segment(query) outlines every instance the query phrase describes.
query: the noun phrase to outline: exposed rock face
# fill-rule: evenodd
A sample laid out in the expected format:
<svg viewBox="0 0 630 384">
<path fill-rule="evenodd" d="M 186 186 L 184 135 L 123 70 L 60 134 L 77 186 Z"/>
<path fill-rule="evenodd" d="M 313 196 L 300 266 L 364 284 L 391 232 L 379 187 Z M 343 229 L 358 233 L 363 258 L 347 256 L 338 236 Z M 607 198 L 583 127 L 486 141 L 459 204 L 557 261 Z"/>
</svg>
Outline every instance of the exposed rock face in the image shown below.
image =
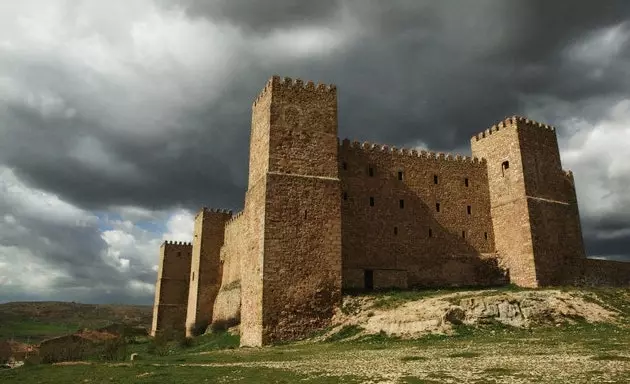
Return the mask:
<svg viewBox="0 0 630 384">
<path fill-rule="evenodd" d="M 556 290 L 509 292 L 489 291 L 462 292 L 438 296 L 407 302 L 393 308 L 383 309 L 374 306 L 375 302 L 374 298 L 347 297 L 345 301 L 346 307 L 354 308 L 351 314 L 344 314 L 339 310 L 335 316 L 333 333 L 344 325 L 357 325 L 365 329 L 363 334 L 374 334 L 382 331 L 388 334 L 405 337 L 416 337 L 431 333 L 450 333 L 454 326 L 462 324 L 469 325 L 497 322 L 516 327 L 529 327 L 535 325 L 554 325 L 574 321 L 578 319 L 590 322 L 615 322 L 616 314 L 613 310 L 605 308 L 597 303 L 595 299 L 585 299 L 586 293 L 574 292 L 564 292 Z"/>
</svg>

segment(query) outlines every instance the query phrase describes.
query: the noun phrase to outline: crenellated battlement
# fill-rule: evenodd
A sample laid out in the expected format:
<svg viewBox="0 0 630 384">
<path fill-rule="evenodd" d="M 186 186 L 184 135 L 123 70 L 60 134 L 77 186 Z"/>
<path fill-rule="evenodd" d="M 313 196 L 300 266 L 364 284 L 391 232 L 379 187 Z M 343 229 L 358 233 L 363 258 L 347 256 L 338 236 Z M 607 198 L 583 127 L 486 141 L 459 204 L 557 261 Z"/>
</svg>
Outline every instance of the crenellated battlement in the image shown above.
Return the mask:
<svg viewBox="0 0 630 384">
<path fill-rule="evenodd" d="M 241 210 L 241 211 L 235 214 L 227 221 L 226 221 L 225 225 L 227 226 L 236 221 L 243 215 L 244 211 L 245 210 Z"/>
<path fill-rule="evenodd" d="M 191 242 L 173 241 L 166 240 L 161 244 L 164 246 L 187 246 L 192 247 L 192 243 Z"/>
<path fill-rule="evenodd" d="M 204 207 L 195 215 L 195 219 L 196 218 L 201 214 L 207 215 L 208 214 L 213 214 L 232 215 L 232 211 L 228 209 L 221 209 Z"/>
<path fill-rule="evenodd" d="M 473 140 L 477 141 L 490 136 L 495 133 L 500 131 L 500 129 L 514 127 L 520 124 L 522 126 L 526 126 L 549 130 L 554 133 L 556 128 L 550 125 L 538 122 L 522 116 L 514 115 L 506 118 L 500 122 L 485 130 L 472 137 Z"/>
<path fill-rule="evenodd" d="M 266 96 L 272 89 L 281 90 L 303 90 L 325 94 L 335 94 L 337 89 L 335 84 L 314 83 L 313 81 L 309 81 L 305 82 L 301 79 L 293 79 L 289 77 L 281 77 L 277 75 L 273 75 L 267 82 L 262 90 L 253 102 L 253 106 L 256 106 L 258 102 Z"/>
<path fill-rule="evenodd" d="M 400 148 L 383 144 L 378 144 L 367 142 L 351 141 L 348 139 L 344 139 L 339 144 L 341 148 L 366 151 L 389 153 L 403 156 L 416 157 L 425 159 L 460 162 L 464 163 L 485 164 L 486 160 L 482 158 L 466 156 L 459 154 L 453 154 L 405 148 Z"/>
</svg>

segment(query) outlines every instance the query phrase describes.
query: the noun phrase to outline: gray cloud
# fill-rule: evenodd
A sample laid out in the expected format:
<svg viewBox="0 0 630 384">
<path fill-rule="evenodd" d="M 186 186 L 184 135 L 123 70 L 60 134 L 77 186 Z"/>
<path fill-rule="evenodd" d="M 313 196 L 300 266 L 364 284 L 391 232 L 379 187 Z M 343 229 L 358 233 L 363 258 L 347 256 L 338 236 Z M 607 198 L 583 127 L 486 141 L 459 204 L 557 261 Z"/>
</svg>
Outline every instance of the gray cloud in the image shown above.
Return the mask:
<svg viewBox="0 0 630 384">
<path fill-rule="evenodd" d="M 523 114 L 558 126 L 565 165 L 575 168 L 588 252 L 599 255 L 622 254 L 630 243 L 629 200 L 622 198 L 630 186 L 629 173 L 617 164 L 620 156 L 594 160 L 608 152 L 606 146 L 622 139 L 625 132 L 606 121 L 624 121 L 610 109 L 630 95 L 630 2 L 608 2 L 520 0 L 434 1 L 400 1 L 352 0 L 297 2 L 162 0 L 141 0 L 128 9 L 124 3 L 47 3 L 59 23 L 13 24 L 16 17 L 7 16 L 0 40 L 0 165 L 8 166 L 19 180 L 32 188 L 50 192 L 80 210 L 108 212 L 122 206 L 162 212 L 179 207 L 194 211 L 201 205 L 240 209 L 246 184 L 251 102 L 271 74 L 337 83 L 339 91 L 340 136 L 404 146 L 423 145 L 446 152 L 468 148 L 469 137 L 508 115 Z M 0 245 L 21 247 L 65 271 L 54 282 L 60 290 L 95 283 L 110 287 L 132 280 L 153 284 L 155 272 L 151 268 L 157 250 L 149 247 L 162 235 L 121 228 L 119 235 L 130 235 L 136 242 L 122 259 L 129 260 L 128 270 L 105 266 L 113 246 L 124 248 L 122 239 L 105 241 L 98 225 L 73 229 L 23 217 L 3 206 L 29 231 L 70 246 L 65 249 L 45 242 L 29 244 L 18 232 L 0 237 Z M 28 14 L 37 22 L 36 5 L 5 6 L 6 15 Z M 590 133 L 599 131 L 606 140 L 593 142 Z M 125 297 L 108 287 L 108 297 Z M 610 231 L 620 234 L 613 239 L 601 237 Z M 576 131 L 575 117 L 585 128 Z M 101 301 L 98 294 L 80 293 Z"/>
</svg>

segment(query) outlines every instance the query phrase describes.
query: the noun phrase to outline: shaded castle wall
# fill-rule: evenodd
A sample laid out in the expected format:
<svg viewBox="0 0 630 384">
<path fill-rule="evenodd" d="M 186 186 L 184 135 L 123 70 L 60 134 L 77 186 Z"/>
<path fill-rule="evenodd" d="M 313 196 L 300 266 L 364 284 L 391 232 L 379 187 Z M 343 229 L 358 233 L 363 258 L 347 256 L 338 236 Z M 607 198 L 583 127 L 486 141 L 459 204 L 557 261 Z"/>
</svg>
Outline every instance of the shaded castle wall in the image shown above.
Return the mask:
<svg viewBox="0 0 630 384">
<path fill-rule="evenodd" d="M 374 288 L 418 286 L 479 285 L 500 284 L 505 280 L 493 257 L 479 257 L 495 251 L 486 166 L 481 160 L 465 157 L 397 149 L 379 145 L 352 143 L 345 139 L 340 147 L 339 170 L 342 187 L 342 221 L 344 288 L 364 288 L 364 270 L 372 270 Z"/>
<path fill-rule="evenodd" d="M 626 262 L 591 259 L 584 259 L 579 262 L 580 267 L 576 272 L 570 275 L 567 279 L 571 284 L 597 286 L 630 286 L 630 263 Z"/>
<path fill-rule="evenodd" d="M 187 335 L 191 336 L 191 327 L 197 322 L 202 321 L 210 323 L 212 319 L 212 312 L 214 304 L 221 282 L 220 250 L 224 240 L 224 229 L 226 221 L 231 217 L 231 212 L 204 208 L 195 216 L 191 266 L 189 278 L 190 289 L 187 302 L 186 331 Z"/>
<path fill-rule="evenodd" d="M 231 319 L 240 319 L 241 287 L 240 257 L 247 252 L 248 241 L 246 228 L 247 222 L 244 214 L 241 212 L 231 218 L 225 225 L 225 235 L 224 244 L 221 249 L 220 258 L 222 266 L 221 286 L 214 304 L 213 315 L 213 322 Z"/>
<path fill-rule="evenodd" d="M 157 332 L 183 332 L 185 324 L 187 303 L 189 287 L 189 281 L 192 247 L 191 243 L 182 243 L 164 242 L 160 248 L 160 261 L 158 269 L 152 324 L 150 335 L 155 336 Z"/>
<path fill-rule="evenodd" d="M 245 213 L 248 219 L 249 249 L 245 258 L 241 260 L 241 281 L 242 297 L 241 310 L 241 345 L 260 345 L 301 336 L 329 324 L 333 308 L 340 299 L 341 277 L 341 258 L 339 182 L 337 175 L 337 111 L 336 88 L 284 79 L 274 76 L 267 84 L 253 106 L 252 129 L 250 148 L 250 174 Z"/>
<path fill-rule="evenodd" d="M 241 313 L 240 346 L 260 346 L 263 342 L 263 279 L 264 231 L 265 199 L 266 183 L 261 182 L 267 179 L 262 176 L 255 185 L 250 185 L 246 195 L 245 209 L 243 215 L 245 219 L 243 224 L 244 230 L 243 236 L 246 240 L 245 252 L 240 257 L 241 285 Z"/>
<path fill-rule="evenodd" d="M 533 287 L 547 285 L 564 284 L 566 270 L 584 257 L 584 252 L 575 191 L 571 174 L 562 170 L 555 130 L 551 127 L 516 116 L 507 119 L 471 139 L 473 155 L 486 158 L 487 162 L 496 247 L 509 269 L 511 281 L 519 285 Z"/>
</svg>

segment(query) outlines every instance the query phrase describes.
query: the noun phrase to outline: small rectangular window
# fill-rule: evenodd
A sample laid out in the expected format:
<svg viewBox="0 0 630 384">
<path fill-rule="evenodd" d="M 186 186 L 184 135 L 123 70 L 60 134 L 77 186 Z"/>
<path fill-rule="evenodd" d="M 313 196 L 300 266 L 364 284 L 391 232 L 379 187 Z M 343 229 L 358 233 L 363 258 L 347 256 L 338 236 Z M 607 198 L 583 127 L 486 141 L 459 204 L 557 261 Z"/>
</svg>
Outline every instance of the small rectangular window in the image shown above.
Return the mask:
<svg viewBox="0 0 630 384">
<path fill-rule="evenodd" d="M 345 162 L 342 163 L 342 168 L 345 170 L 347 170 L 347 163 Z"/>
<path fill-rule="evenodd" d="M 466 231 L 462 231 L 462 238 L 466 238 Z"/>
<path fill-rule="evenodd" d="M 368 173 L 370 177 L 373 177 L 374 175 L 374 170 L 372 166 L 371 165 L 368 169 Z"/>
<path fill-rule="evenodd" d="M 464 183 L 466 187 L 469 187 L 469 179 L 467 178 L 465 178 Z"/>
<path fill-rule="evenodd" d="M 374 206 L 374 197 L 370 197 L 370 206 Z"/>
<path fill-rule="evenodd" d="M 399 206 L 402 210 L 404 207 L 404 200 L 400 199 L 402 200 L 399 200 Z"/>
<path fill-rule="evenodd" d="M 470 215 L 471 215 L 471 207 L 469 204 L 467 207 L 467 214 Z"/>
<path fill-rule="evenodd" d="M 343 200 L 347 200 L 348 198 L 347 192 L 343 192 Z"/>
<path fill-rule="evenodd" d="M 307 219 L 307 210 L 304 210 L 304 219 Z"/>
<path fill-rule="evenodd" d="M 434 237 L 431 235 L 433 235 L 432 230 L 433 229 L 429 228 L 428 236 L 430 237 Z"/>
<path fill-rule="evenodd" d="M 403 180 L 403 173 L 402 171 L 398 171 L 398 180 Z"/>
<path fill-rule="evenodd" d="M 192 275 L 192 281 L 194 281 L 195 277 L 195 273 L 193 270 Z"/>
<path fill-rule="evenodd" d="M 440 212 L 440 203 L 436 203 L 436 212 Z"/>
<path fill-rule="evenodd" d="M 484 232 L 484 236 L 485 240 L 488 240 L 488 233 L 486 232 Z"/>
<path fill-rule="evenodd" d="M 438 175 L 434 175 L 434 184 L 438 184 Z"/>
<path fill-rule="evenodd" d="M 396 225 L 394 228 L 394 235 L 397 235 L 398 233 L 398 228 Z"/>
</svg>

